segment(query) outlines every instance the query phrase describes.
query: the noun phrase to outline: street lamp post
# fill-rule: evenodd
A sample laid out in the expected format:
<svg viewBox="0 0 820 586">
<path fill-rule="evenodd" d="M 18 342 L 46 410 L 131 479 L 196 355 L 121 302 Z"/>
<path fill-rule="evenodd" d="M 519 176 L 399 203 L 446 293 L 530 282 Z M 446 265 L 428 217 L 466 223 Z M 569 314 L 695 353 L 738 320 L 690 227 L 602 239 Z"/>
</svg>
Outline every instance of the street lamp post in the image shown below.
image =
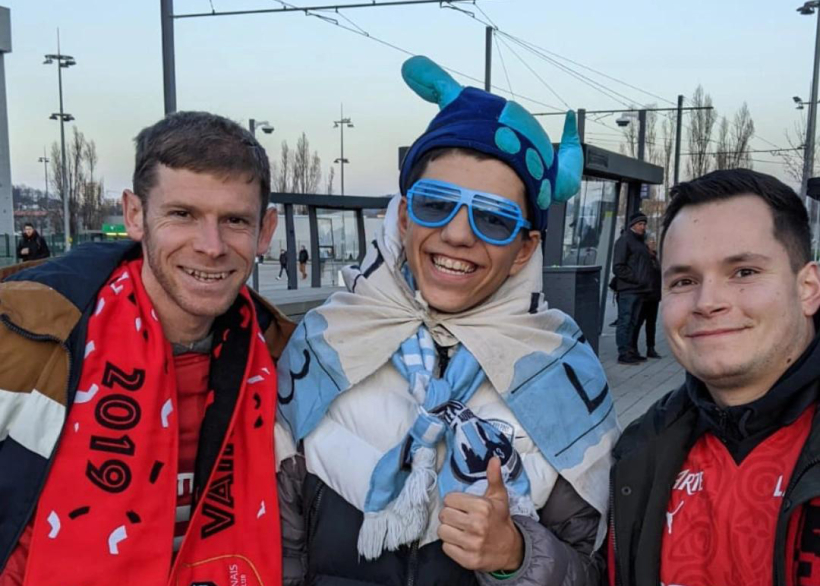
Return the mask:
<svg viewBox="0 0 820 586">
<path fill-rule="evenodd" d="M 808 208 L 807 183 L 813 172 L 813 166 L 816 125 L 816 105 L 818 101 L 818 68 L 820 64 L 820 14 L 817 19 L 817 24 L 815 44 L 815 51 L 812 74 L 811 96 L 809 103 L 809 109 L 804 159 L 803 172 L 800 195 L 805 198 Z M 813 15 L 820 4 L 820 0 L 805 1 L 805 4 L 796 10 L 802 15 Z"/>
<path fill-rule="evenodd" d="M 344 157 L 344 131 L 345 127 L 354 128 L 351 118 L 345 118 L 342 104 L 341 111 L 341 116 L 339 120 L 334 121 L 334 128 L 340 128 L 340 157 L 333 162 L 340 164 L 340 192 L 343 197 L 345 195 L 344 180 L 344 165 L 349 163 L 349 160 Z M 346 240 L 345 236 L 346 230 L 346 225 L 344 212 L 342 212 L 342 229 L 341 236 L 342 258 L 345 258 L 346 248 Z"/>
<path fill-rule="evenodd" d="M 344 182 L 344 165 L 349 163 L 349 160 L 344 157 L 344 127 L 353 128 L 354 126 L 350 118 L 345 118 L 343 112 L 343 105 L 341 111 L 341 119 L 334 121 L 334 128 L 340 128 L 341 148 L 341 156 L 333 161 L 340 164 L 340 173 L 341 195 L 345 195 Z"/>
<path fill-rule="evenodd" d="M 45 185 L 45 190 L 46 200 L 48 200 L 48 164 L 51 160 L 46 157 L 46 150 L 44 146 L 44 156 L 38 158 L 38 162 L 44 163 Z"/>
<path fill-rule="evenodd" d="M 249 121 L 249 130 L 252 136 L 255 138 L 257 129 L 262 130 L 265 134 L 270 134 L 274 131 L 274 127 L 267 121 L 258 121 L 252 118 Z M 258 266 L 259 262 L 259 258 L 255 256 L 255 258 L 252 275 L 252 286 L 254 290 L 259 291 L 259 271 Z"/>
<path fill-rule="evenodd" d="M 58 50 L 57 54 L 46 54 L 44 64 L 51 64 L 57 61 L 58 76 L 59 102 L 60 112 L 51 114 L 50 119 L 60 121 L 61 145 L 61 165 L 64 224 L 65 240 L 65 252 L 70 251 L 70 220 L 68 182 L 66 158 L 65 137 L 64 124 L 75 119 L 72 115 L 64 112 L 62 81 L 62 69 L 67 68 L 76 64 L 74 58 L 68 55 L 64 55 L 60 53 L 59 32 L 58 30 Z"/>
</svg>

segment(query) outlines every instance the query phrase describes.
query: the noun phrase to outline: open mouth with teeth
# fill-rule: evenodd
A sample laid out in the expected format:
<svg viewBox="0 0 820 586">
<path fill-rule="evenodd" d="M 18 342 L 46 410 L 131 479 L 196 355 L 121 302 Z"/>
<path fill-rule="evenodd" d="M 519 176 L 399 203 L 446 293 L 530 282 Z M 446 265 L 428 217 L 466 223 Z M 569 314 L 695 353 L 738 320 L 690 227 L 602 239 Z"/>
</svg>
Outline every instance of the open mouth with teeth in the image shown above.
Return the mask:
<svg viewBox="0 0 820 586">
<path fill-rule="evenodd" d="M 232 273 L 229 271 L 216 272 L 210 271 L 201 271 L 185 267 L 181 267 L 183 271 L 198 281 L 205 283 L 213 283 L 221 281 L 227 278 Z"/>
<path fill-rule="evenodd" d="M 441 255 L 431 255 L 432 262 L 436 268 L 438 270 L 446 274 L 455 275 L 465 275 L 473 273 L 477 270 L 477 265 L 474 264 L 467 261 L 455 259 Z"/>
</svg>

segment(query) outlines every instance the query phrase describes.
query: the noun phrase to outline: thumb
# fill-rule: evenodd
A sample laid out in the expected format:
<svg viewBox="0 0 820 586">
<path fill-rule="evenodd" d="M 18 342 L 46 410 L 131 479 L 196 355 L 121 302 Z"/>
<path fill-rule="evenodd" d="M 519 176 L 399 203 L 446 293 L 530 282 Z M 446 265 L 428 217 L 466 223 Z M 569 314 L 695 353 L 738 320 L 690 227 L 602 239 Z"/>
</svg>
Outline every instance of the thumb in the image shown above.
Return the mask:
<svg viewBox="0 0 820 586">
<path fill-rule="evenodd" d="M 489 461 L 486 472 L 488 485 L 484 497 L 491 500 L 502 501 L 506 506 L 508 502 L 508 497 L 501 470 L 501 462 L 498 457 L 494 457 Z"/>
</svg>

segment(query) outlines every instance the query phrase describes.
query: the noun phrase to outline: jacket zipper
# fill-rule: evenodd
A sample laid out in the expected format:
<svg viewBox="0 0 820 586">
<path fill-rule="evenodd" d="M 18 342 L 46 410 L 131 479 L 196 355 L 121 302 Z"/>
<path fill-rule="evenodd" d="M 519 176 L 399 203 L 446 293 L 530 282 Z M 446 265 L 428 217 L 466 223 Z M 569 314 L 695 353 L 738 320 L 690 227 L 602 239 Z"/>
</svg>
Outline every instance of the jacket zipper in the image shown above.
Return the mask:
<svg viewBox="0 0 820 586">
<path fill-rule="evenodd" d="M 67 356 L 68 364 L 65 388 L 68 394 L 70 384 L 73 364 L 71 352 L 66 343 L 62 340 L 54 336 L 34 334 L 21 328 L 10 321 L 6 313 L 0 316 L 0 320 L 9 330 L 22 337 L 33 341 L 44 342 L 54 342 L 64 349 Z M 54 456 L 56 453 L 68 419 L 69 411 L 69 406 L 66 404 L 66 414 L 57 440 L 53 448 L 47 463 L 43 482 L 41 482 L 39 487 L 26 516 L 26 521 L 19 529 L 12 543 L 12 549 L 9 553 L 9 556 L 13 551 L 30 521 L 38 503 L 43 490 L 45 486 L 45 478 L 47 478 L 54 461 Z M 4 564 L 7 558 L 2 560 Z"/>
<path fill-rule="evenodd" d="M 618 570 L 618 563 L 615 528 L 614 521 L 614 478 L 609 487 L 609 532 L 612 541 L 613 555 L 613 566 L 614 564 L 613 573 L 615 586 L 620 586 L 620 578 Z"/>
<path fill-rule="evenodd" d="M 307 539 L 308 547 L 309 548 L 312 537 L 315 533 L 316 526 L 318 522 L 318 518 L 317 514 L 326 486 L 327 485 L 322 482 L 317 491 L 314 497 L 309 510 L 307 519 L 308 531 Z"/>
<path fill-rule="evenodd" d="M 407 586 L 414 586 L 416 582 L 417 560 L 418 554 L 419 540 L 414 541 L 411 547 L 409 559 L 408 564 L 408 573 Z"/>
</svg>

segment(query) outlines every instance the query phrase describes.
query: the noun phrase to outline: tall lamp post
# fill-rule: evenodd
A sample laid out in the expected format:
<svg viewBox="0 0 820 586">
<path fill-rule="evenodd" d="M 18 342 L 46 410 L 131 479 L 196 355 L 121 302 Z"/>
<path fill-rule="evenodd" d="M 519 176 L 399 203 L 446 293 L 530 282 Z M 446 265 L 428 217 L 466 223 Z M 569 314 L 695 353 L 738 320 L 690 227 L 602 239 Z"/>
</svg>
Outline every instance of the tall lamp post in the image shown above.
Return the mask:
<svg viewBox="0 0 820 586">
<path fill-rule="evenodd" d="M 38 158 L 38 162 L 42 163 L 44 164 L 45 184 L 45 191 L 46 199 L 48 199 L 48 164 L 51 160 L 46 157 L 46 150 L 44 146 L 44 156 Z"/>
<path fill-rule="evenodd" d="M 249 130 L 254 139 L 256 136 L 256 130 L 258 129 L 262 131 L 266 134 L 270 134 L 274 132 L 274 127 L 267 121 L 258 121 L 252 118 L 249 121 Z M 257 292 L 259 289 L 259 271 L 258 266 L 259 262 L 259 258 L 255 257 L 252 275 L 252 286 Z"/>
<path fill-rule="evenodd" d="M 343 197 L 345 195 L 344 180 L 344 165 L 349 163 L 349 160 L 344 157 L 344 131 L 345 127 L 354 128 L 352 121 L 349 117 L 345 118 L 342 104 L 341 109 L 341 116 L 339 120 L 334 121 L 334 128 L 340 128 L 340 157 L 335 159 L 334 163 L 340 163 L 340 192 Z M 344 212 L 342 212 L 342 230 L 341 235 L 342 257 L 343 259 L 346 252 L 346 241 L 345 237 L 346 229 L 346 225 Z"/>
<path fill-rule="evenodd" d="M 811 96 L 809 102 L 809 108 L 807 130 L 805 145 L 803 173 L 801 185 L 800 195 L 806 198 L 806 203 L 808 208 L 807 183 L 813 172 L 813 166 L 816 125 L 816 107 L 818 100 L 818 68 L 820 64 L 820 17 L 818 15 L 815 44 L 815 51 L 812 74 Z M 797 11 L 802 15 L 813 15 L 820 4 L 820 0 L 813 0 L 805 2 Z M 798 105 L 803 105 L 801 100 Z"/>
<path fill-rule="evenodd" d="M 59 30 L 58 33 L 58 50 L 57 54 L 46 54 L 44 64 L 51 64 L 56 62 L 58 67 L 59 106 L 60 108 L 59 113 L 53 113 L 50 117 L 51 120 L 60 120 L 61 146 L 61 155 L 63 207 L 65 242 L 65 250 L 67 253 L 70 249 L 70 232 L 69 199 L 64 126 L 65 122 L 69 122 L 75 119 L 72 115 L 64 112 L 62 82 L 62 69 L 77 65 L 73 57 L 61 54 L 59 42 Z"/>
<path fill-rule="evenodd" d="M 344 127 L 353 128 L 354 126 L 350 118 L 345 118 L 343 112 L 343 105 L 341 111 L 341 116 L 340 120 L 335 120 L 333 128 L 340 128 L 341 150 L 341 154 L 339 158 L 335 159 L 334 163 L 340 163 L 340 173 L 341 177 L 340 182 L 341 186 L 340 190 L 342 195 L 345 195 L 344 182 L 344 165 L 349 163 L 349 160 L 344 157 Z"/>
</svg>

